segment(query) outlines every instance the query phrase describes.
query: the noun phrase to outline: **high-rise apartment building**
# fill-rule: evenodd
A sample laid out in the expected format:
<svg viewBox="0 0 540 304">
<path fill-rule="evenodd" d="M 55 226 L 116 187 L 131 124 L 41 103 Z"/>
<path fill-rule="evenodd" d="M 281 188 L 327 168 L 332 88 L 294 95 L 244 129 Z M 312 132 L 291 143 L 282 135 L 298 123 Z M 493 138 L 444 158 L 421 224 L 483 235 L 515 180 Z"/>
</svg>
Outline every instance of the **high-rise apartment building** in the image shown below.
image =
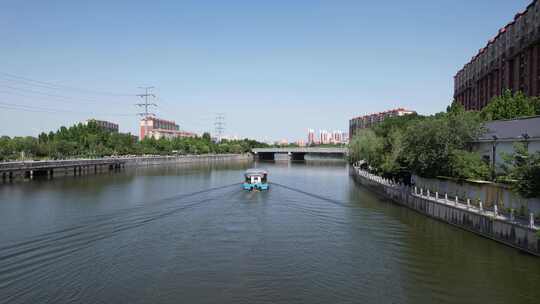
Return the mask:
<svg viewBox="0 0 540 304">
<path fill-rule="evenodd" d="M 332 134 L 332 141 L 334 144 L 338 144 L 342 143 L 342 132 L 337 130 L 334 130 Z"/>
<path fill-rule="evenodd" d="M 94 123 L 99 127 L 109 132 L 118 132 L 119 130 L 119 125 L 115 123 L 107 121 L 94 119 L 89 119 L 84 123 L 87 124 L 91 122 Z"/>
<path fill-rule="evenodd" d="M 308 129 L 308 133 L 307 142 L 303 142 L 308 145 L 327 144 L 340 144 L 347 143 L 348 141 L 347 133 L 337 130 L 330 132 L 326 130 L 320 129 L 318 139 L 316 136 L 314 129 Z"/>
<path fill-rule="evenodd" d="M 524 11 L 516 14 L 513 20 L 499 30 L 495 37 L 489 40 L 486 46 L 480 49 L 476 55 L 454 76 L 454 100 L 462 104 L 468 110 L 480 110 L 488 104 L 492 98 L 498 96 L 507 89 L 514 91 L 521 91 L 528 96 L 540 96 L 540 1 L 533 0 Z"/>
<path fill-rule="evenodd" d="M 370 128 L 378 124 L 388 118 L 393 117 L 397 117 L 406 115 L 415 114 L 415 111 L 409 110 L 402 108 L 398 108 L 382 112 L 376 113 L 353 118 L 349 122 L 349 139 L 351 139 L 357 134 L 358 130 L 363 129 Z"/>
<path fill-rule="evenodd" d="M 296 145 L 300 147 L 305 147 L 306 145 L 306 144 L 305 140 L 301 139 L 296 141 Z"/>
<path fill-rule="evenodd" d="M 324 130 L 320 130 L 319 135 L 320 140 L 320 144 L 329 144 L 331 139 L 331 135 L 328 131 Z"/>
<path fill-rule="evenodd" d="M 307 143 L 310 145 L 312 145 L 316 143 L 315 130 L 311 129 L 309 129 L 308 132 L 308 136 Z"/>
</svg>

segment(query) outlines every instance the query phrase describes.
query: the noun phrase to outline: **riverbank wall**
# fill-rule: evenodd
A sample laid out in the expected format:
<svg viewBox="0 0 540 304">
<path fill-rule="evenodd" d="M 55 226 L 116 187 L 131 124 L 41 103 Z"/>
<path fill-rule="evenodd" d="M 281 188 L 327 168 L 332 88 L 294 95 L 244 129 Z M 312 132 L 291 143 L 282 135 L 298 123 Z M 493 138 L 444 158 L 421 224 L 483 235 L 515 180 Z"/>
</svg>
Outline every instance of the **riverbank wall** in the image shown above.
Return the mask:
<svg viewBox="0 0 540 304">
<path fill-rule="evenodd" d="M 531 254 L 540 257 L 540 239 L 539 228 L 535 225 L 533 215 L 528 221 L 519 219 L 499 213 L 497 208 L 490 210 L 484 209 L 482 205 L 477 207 L 471 204 L 469 200 L 464 201 L 457 197 L 450 197 L 446 194 L 433 193 L 428 190 L 410 187 L 390 181 L 362 170 L 357 167 L 351 167 L 351 174 L 357 183 L 398 204 L 414 210 L 427 216 L 460 228 Z"/>
<path fill-rule="evenodd" d="M 531 212 L 538 218 L 540 218 L 540 198 L 524 198 L 517 193 L 511 190 L 509 185 L 502 184 L 483 181 L 462 181 L 458 182 L 454 180 L 446 178 L 428 178 L 412 175 L 411 182 L 419 188 L 428 189 L 433 193 L 437 192 L 442 193 L 448 193 L 448 195 L 470 198 L 473 204 L 478 205 L 478 202 L 483 202 L 484 207 L 493 208 L 495 204 L 501 210 L 509 210 L 513 209 L 519 212 L 521 216 L 528 216 Z"/>
<path fill-rule="evenodd" d="M 20 180 L 30 180 L 38 178 L 44 179 L 48 179 L 59 176 L 76 176 L 81 175 L 96 174 L 104 172 L 117 171 L 127 167 L 136 167 L 185 164 L 194 163 L 202 163 L 248 161 L 253 160 L 252 154 L 206 154 L 204 155 L 153 156 L 129 157 L 117 157 L 93 159 L 79 159 L 61 160 L 4 162 L 0 163 L 0 173 L 3 183 L 8 183 Z"/>
<path fill-rule="evenodd" d="M 189 163 L 209 163 L 213 162 L 234 161 L 240 161 L 253 160 L 253 156 L 250 154 L 206 154 L 204 155 L 191 155 L 169 156 L 136 157 L 132 158 L 127 158 L 125 164 L 127 166 L 146 166 L 167 165 L 171 165 Z"/>
</svg>

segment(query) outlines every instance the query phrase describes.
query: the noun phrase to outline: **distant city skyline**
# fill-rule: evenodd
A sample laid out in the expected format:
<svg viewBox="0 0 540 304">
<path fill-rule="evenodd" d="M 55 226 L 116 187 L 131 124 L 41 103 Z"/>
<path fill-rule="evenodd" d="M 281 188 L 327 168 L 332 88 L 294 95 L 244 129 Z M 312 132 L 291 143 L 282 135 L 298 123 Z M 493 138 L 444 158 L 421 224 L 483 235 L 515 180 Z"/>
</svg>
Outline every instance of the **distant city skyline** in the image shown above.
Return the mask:
<svg viewBox="0 0 540 304">
<path fill-rule="evenodd" d="M 316 129 L 311 128 L 307 130 L 307 137 L 301 140 L 305 140 L 306 144 L 342 144 L 348 142 L 348 134 L 342 130 L 328 130 L 323 128 L 319 128 L 317 133 Z"/>
<path fill-rule="evenodd" d="M 338 2 L 284 1 L 261 2 L 239 1 L 216 2 L 172 1 L 155 1 L 150 11 L 146 2 L 125 3 L 104 1 L 7 2 L 0 5 L 0 33 L 3 43 L 0 53 L 0 135 L 21 136 L 53 131 L 91 118 L 118 123 L 120 131 L 138 134 L 140 109 L 133 104 L 140 102 L 141 86 L 155 86 L 157 108 L 151 108 L 160 118 L 176 121 L 181 130 L 214 133 L 215 113 L 224 113 L 226 120 L 225 134 L 268 141 L 286 138 L 291 142 L 305 137 L 305 126 L 324 126 L 328 130 L 347 130 L 349 120 L 357 116 L 399 107 L 416 109 L 420 115 L 443 111 L 452 100 L 454 75 L 497 31 L 529 4 L 528 0 L 505 1 L 495 0 L 438 2 L 423 0 L 393 3 L 349 1 Z M 248 125 L 254 118 L 260 123 Z"/>
</svg>

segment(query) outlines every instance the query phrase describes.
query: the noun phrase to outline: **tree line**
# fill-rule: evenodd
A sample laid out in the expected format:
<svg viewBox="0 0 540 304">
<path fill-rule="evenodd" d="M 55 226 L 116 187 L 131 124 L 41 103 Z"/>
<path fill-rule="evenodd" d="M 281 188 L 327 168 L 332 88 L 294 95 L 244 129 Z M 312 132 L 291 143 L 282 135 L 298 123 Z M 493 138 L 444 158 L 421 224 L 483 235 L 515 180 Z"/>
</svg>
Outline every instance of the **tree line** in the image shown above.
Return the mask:
<svg viewBox="0 0 540 304">
<path fill-rule="evenodd" d="M 168 139 L 164 138 L 159 139 L 149 138 L 139 141 L 137 137 L 127 133 L 110 132 L 98 126 L 95 122 L 90 121 L 86 124 L 79 123 L 70 127 L 62 127 L 55 132 L 42 133 L 37 137 L 28 136 L 24 137 L 12 137 L 4 136 L 0 137 L 0 161 L 5 161 L 29 159 L 62 159 L 82 157 L 99 157 L 121 155 L 169 155 L 173 154 L 244 153 L 258 147 L 266 147 L 266 144 L 250 139 L 213 141 L 209 133 L 204 133 L 201 137 Z"/>
<path fill-rule="evenodd" d="M 502 96 L 496 97 L 481 111 L 466 111 L 459 103 L 455 102 L 443 112 L 428 116 L 412 115 L 390 118 L 370 129 L 361 130 L 352 140 L 349 148 L 351 161 L 360 163 L 366 169 L 389 178 L 409 182 L 411 174 L 429 178 L 444 177 L 460 180 L 472 179 L 477 180 L 489 180 L 510 183 L 515 190 L 525 197 L 540 197 L 540 152 L 529 154 L 523 143 L 517 143 L 513 155 L 504 155 L 505 163 L 502 171 L 494 175 L 489 163 L 477 153 L 473 152 L 471 143 L 486 131 L 483 124 L 487 121 L 540 115 L 540 99 L 536 97 L 528 97 L 520 92 L 513 94 L 507 90 Z"/>
</svg>

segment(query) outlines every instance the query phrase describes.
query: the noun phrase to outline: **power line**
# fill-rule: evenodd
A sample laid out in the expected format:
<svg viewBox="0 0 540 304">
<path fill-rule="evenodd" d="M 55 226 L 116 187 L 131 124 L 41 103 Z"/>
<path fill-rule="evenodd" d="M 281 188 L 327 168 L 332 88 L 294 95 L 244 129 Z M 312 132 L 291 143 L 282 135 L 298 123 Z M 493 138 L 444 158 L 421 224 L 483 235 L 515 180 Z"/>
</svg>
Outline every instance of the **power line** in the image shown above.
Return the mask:
<svg viewBox="0 0 540 304">
<path fill-rule="evenodd" d="M 6 91 L 4 90 L 0 91 L 2 93 L 13 95 L 21 95 L 19 92 L 27 93 L 37 95 L 51 97 L 56 99 L 60 102 L 70 103 L 67 101 L 71 101 L 71 103 L 82 103 L 80 102 L 89 103 L 87 102 L 94 103 L 102 103 L 104 102 L 92 99 L 81 98 L 65 96 L 65 95 L 52 94 L 47 92 L 33 90 L 31 89 L 16 87 L 5 85 L 0 84 L 0 88 L 9 89 L 17 92 Z M 23 94 L 22 96 L 34 97 Z"/>
<path fill-rule="evenodd" d="M 11 79 L 11 81 L 17 81 L 26 83 L 30 85 L 39 86 L 45 88 L 58 90 L 59 89 L 69 90 L 76 91 L 87 94 L 104 95 L 108 95 L 118 97 L 122 96 L 127 97 L 133 97 L 135 94 L 114 93 L 114 92 L 103 91 L 84 88 L 80 88 L 71 86 L 63 85 L 55 83 L 38 80 L 33 79 L 13 74 L 10 73 L 0 72 L 0 75 L 4 75 L 3 79 Z"/>
<path fill-rule="evenodd" d="M 74 114 L 92 115 L 115 116 L 132 116 L 135 114 L 115 113 L 103 113 L 91 112 L 93 113 L 87 112 L 75 111 L 62 109 L 58 109 L 41 107 L 4 102 L 0 102 L 0 108 L 11 110 L 16 110 L 20 111 L 44 113 L 57 114 L 69 113 Z"/>
<path fill-rule="evenodd" d="M 0 78 L 4 81 L 21 85 L 36 87 L 42 88 L 50 90 L 59 90 L 62 88 L 55 86 L 42 84 L 20 79 L 16 79 L 3 76 L 0 75 Z"/>
</svg>

